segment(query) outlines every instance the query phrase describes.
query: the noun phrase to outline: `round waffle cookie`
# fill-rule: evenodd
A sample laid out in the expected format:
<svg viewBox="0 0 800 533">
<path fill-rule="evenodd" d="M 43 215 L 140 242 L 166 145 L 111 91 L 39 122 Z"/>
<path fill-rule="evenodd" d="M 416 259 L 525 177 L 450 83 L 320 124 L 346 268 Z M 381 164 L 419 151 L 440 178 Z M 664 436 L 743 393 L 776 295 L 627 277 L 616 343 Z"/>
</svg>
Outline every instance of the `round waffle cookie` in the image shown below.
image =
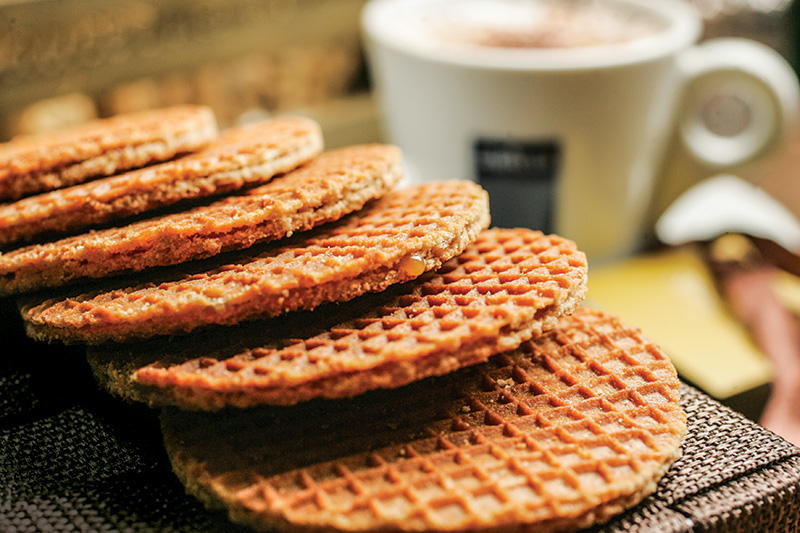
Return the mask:
<svg viewBox="0 0 800 533">
<path fill-rule="evenodd" d="M 210 257 L 225 251 L 246 248 L 260 241 L 277 239 L 341 217 L 363 207 L 369 200 L 382 196 L 400 180 L 402 173 L 402 155 L 396 147 L 388 145 L 363 145 L 329 151 L 300 168 L 257 188 L 189 210 L 150 218 L 123 226 L 90 232 L 48 243 L 27 246 L 0 255 L 0 296 L 59 286 L 81 279 L 98 278 L 120 273 L 140 271 L 150 267 L 179 264 L 191 260 Z"/>
<path fill-rule="evenodd" d="M 278 174 L 289 171 L 319 155 L 323 146 L 322 133 L 317 123 L 311 119 L 299 118 L 279 118 L 230 129 L 200 151 L 174 160 L 102 179 L 25 198 L 9 204 L 0 205 L 0 246 L 44 236 L 60 235 L 171 205 L 184 200 L 225 193 L 247 186 L 266 182 Z"/>
<path fill-rule="evenodd" d="M 183 105 L 167 108 L 120 115 L 109 118 L 95 120 L 78 126 L 40 135 L 18 137 L 0 146 L 0 201 L 15 200 L 26 196 L 77 184 L 96 178 L 170 159 L 182 153 L 194 151 L 215 138 L 217 134 L 216 119 L 210 107 Z"/>
<path fill-rule="evenodd" d="M 347 400 L 309 402 L 291 407 L 271 407 L 200 414 L 169 408 L 161 412 L 163 438 L 174 469 L 188 491 L 212 508 L 227 509 L 231 519 L 259 530 L 350 531 L 570 531 L 602 522 L 635 505 L 655 489 L 657 482 L 680 455 L 687 419 L 679 404 L 679 381 L 674 368 L 662 351 L 616 317 L 582 307 L 538 339 L 523 343 L 518 349 L 498 355 L 482 364 L 392 390 L 375 391 Z"/>
<path fill-rule="evenodd" d="M 560 316 L 572 312 L 584 298 L 587 269 L 585 256 L 570 241 L 531 230 L 491 230 L 484 231 L 463 253 L 418 279 L 341 304 L 230 328 L 208 330 L 184 337 L 169 337 L 149 342 L 104 346 L 89 350 L 89 358 L 98 381 L 107 389 L 131 400 L 209 410 L 230 406 L 246 407 L 263 403 L 291 404 L 317 397 L 349 397 L 371 389 L 397 387 L 431 375 L 440 375 L 485 360 L 492 355 L 509 349 L 553 326 Z"/>
<path fill-rule="evenodd" d="M 463 251 L 489 223 L 488 194 L 472 182 L 452 181 L 393 191 L 372 205 L 342 221 L 308 235 L 299 234 L 292 244 L 278 243 L 263 250 L 251 250 L 236 257 L 223 257 L 213 269 L 206 269 L 207 265 L 179 275 L 129 287 L 63 299 L 57 298 L 23 307 L 23 315 L 30 336 L 40 339 L 97 343 L 109 340 L 124 341 L 156 335 L 186 332 L 210 324 L 231 324 L 300 309 L 311 309 L 322 303 L 348 300 L 366 292 L 377 292 L 393 284 L 413 279 Z"/>
</svg>

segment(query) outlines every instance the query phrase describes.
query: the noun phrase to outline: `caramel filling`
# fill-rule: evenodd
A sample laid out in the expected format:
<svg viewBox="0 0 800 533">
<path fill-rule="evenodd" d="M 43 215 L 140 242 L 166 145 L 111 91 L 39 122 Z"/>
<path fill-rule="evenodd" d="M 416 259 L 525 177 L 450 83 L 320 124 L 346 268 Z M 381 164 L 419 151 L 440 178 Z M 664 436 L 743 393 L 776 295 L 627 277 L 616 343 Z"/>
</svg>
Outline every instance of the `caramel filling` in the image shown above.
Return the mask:
<svg viewBox="0 0 800 533">
<path fill-rule="evenodd" d="M 412 277 L 416 277 L 425 272 L 426 263 L 421 255 L 417 254 L 411 254 L 402 258 L 398 264 L 398 269 L 405 274 Z"/>
</svg>

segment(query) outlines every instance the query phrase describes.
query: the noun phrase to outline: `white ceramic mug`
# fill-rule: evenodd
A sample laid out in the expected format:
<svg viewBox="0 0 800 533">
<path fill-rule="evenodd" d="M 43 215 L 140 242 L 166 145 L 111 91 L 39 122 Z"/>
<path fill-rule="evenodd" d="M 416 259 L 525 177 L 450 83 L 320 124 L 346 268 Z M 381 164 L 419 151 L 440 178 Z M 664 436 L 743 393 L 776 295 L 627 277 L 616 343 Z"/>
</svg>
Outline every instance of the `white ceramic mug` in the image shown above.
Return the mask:
<svg viewBox="0 0 800 533">
<path fill-rule="evenodd" d="M 704 177 L 753 165 L 782 144 L 799 122 L 800 90 L 792 68 L 775 51 L 749 40 L 723 39 L 696 44 L 702 29 L 701 16 L 685 2 L 674 0 L 558 0 L 561 5 L 604 10 L 619 18 L 619 28 L 634 28 L 641 21 L 646 31 L 591 45 L 592 33 L 601 33 L 597 16 L 590 14 L 586 27 L 574 26 L 572 32 L 588 42 L 572 46 L 496 46 L 486 42 L 506 31 L 522 35 L 536 18 L 552 22 L 545 0 L 370 0 L 363 9 L 362 23 L 371 74 L 388 139 L 403 148 L 412 182 L 457 178 L 476 180 L 490 192 L 493 225 L 522 226 L 556 232 L 575 241 L 591 260 L 602 261 L 627 255 L 641 248 L 659 213 L 686 188 Z"/>
</svg>

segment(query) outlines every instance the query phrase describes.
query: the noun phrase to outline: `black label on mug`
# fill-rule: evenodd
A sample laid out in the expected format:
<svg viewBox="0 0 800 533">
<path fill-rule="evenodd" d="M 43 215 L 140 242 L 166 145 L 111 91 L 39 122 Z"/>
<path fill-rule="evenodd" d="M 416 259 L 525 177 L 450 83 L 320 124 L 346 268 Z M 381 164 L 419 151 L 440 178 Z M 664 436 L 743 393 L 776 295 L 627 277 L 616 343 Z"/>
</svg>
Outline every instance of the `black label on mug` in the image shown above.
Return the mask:
<svg viewBox="0 0 800 533">
<path fill-rule="evenodd" d="M 477 181 L 489 193 L 492 225 L 499 227 L 525 227 L 549 232 L 553 231 L 553 214 L 555 181 L 558 171 L 561 153 L 559 143 L 552 141 L 525 141 L 501 139 L 478 139 L 474 145 L 474 161 Z"/>
</svg>

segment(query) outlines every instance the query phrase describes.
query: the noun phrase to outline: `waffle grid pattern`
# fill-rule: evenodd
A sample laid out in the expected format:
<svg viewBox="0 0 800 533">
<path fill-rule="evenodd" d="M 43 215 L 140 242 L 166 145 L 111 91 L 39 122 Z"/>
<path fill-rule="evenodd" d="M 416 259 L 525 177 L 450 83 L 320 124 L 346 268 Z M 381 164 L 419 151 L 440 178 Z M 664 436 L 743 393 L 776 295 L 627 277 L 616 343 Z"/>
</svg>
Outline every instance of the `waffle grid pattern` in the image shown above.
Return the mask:
<svg viewBox="0 0 800 533">
<path fill-rule="evenodd" d="M 686 430 L 686 419 L 679 406 L 679 383 L 672 366 L 658 349 L 642 340 L 637 331 L 622 327 L 615 318 L 581 308 L 575 317 L 562 319 L 558 330 L 507 354 L 501 354 L 463 380 L 464 396 L 455 395 L 442 407 L 445 417 L 421 424 L 425 436 L 332 461 L 306 465 L 284 473 L 275 473 L 282 465 L 253 463 L 250 469 L 215 473 L 205 488 L 231 508 L 232 516 L 258 527 L 308 525 L 358 530 L 385 527 L 457 530 L 468 528 L 490 528 L 522 521 L 547 527 L 584 526 L 636 503 L 655 488 L 656 481 L 680 453 L 680 444 Z M 203 447 L 203 440 L 215 438 L 213 430 L 197 427 L 195 435 L 179 435 L 191 447 L 179 453 L 177 471 L 192 472 L 191 445 Z M 243 440 L 225 443 L 239 455 L 259 457 L 259 436 L 239 436 Z M 358 448 L 364 436 L 345 432 L 330 438 L 348 449 Z M 396 427 L 389 412 L 384 421 L 390 432 Z M 287 451 L 300 444 L 296 440 L 285 444 Z M 232 431 L 230 424 L 218 438 Z M 582 338 L 573 338 L 578 329 Z"/>
<path fill-rule="evenodd" d="M 44 235 L 54 235 L 77 231 L 98 224 L 108 222 L 171 205 L 180 201 L 231 192 L 249 185 L 265 183 L 278 174 L 287 172 L 317 156 L 322 151 L 323 141 L 319 126 L 313 120 L 297 118 L 280 118 L 227 130 L 201 150 L 158 165 L 153 165 L 103 179 L 26 198 L 0 207 L 0 245 Z"/>
<path fill-rule="evenodd" d="M 17 138 L 0 146 L 0 200 L 13 200 L 26 196 L 77 184 L 97 176 L 103 176 L 169 159 L 177 154 L 194 150 L 204 145 L 217 135 L 216 119 L 211 108 L 186 105 L 115 116 L 97 120 L 71 128 L 37 136 Z"/>
<path fill-rule="evenodd" d="M 324 302 L 348 300 L 362 293 L 381 290 L 392 284 L 412 279 L 457 254 L 488 224 L 488 200 L 484 191 L 477 186 L 463 182 L 451 182 L 393 192 L 343 223 L 328 227 L 309 237 L 300 234 L 292 247 L 269 247 L 264 251 L 247 251 L 238 257 L 223 257 L 224 266 L 208 271 L 198 271 L 165 281 L 65 299 L 36 302 L 22 310 L 35 336 L 52 334 L 55 338 L 98 343 L 109 339 L 118 340 L 187 331 L 209 324 L 229 324 L 264 316 L 274 316 L 292 310 L 313 308 Z M 419 268 L 403 268 L 403 261 L 410 256 L 419 264 Z M 406 214 L 404 222 L 393 220 L 392 215 Z"/>
<path fill-rule="evenodd" d="M 260 241 L 269 241 L 334 220 L 363 207 L 367 202 L 383 195 L 399 180 L 401 154 L 392 146 L 376 145 L 354 147 L 328 152 L 302 168 L 241 196 L 231 197 L 187 211 L 64 239 L 43 245 L 27 247 L 4 254 L 0 259 L 0 294 L 20 292 L 43 286 L 55 286 L 81 278 L 102 276 L 209 257 L 224 251 L 246 248 Z"/>
<path fill-rule="evenodd" d="M 585 292 L 586 260 L 570 241 L 528 230 L 485 230 L 472 245 L 437 271 L 424 275 L 418 281 L 396 287 L 382 304 L 366 310 L 363 316 L 337 324 L 328 330 L 296 340 L 279 349 L 252 347 L 237 355 L 215 358 L 212 353 L 198 359 L 196 348 L 187 362 L 170 366 L 156 362 L 135 372 L 137 384 L 157 388 L 152 394 L 164 394 L 185 407 L 195 406 L 206 396 L 215 409 L 229 401 L 241 406 L 253 403 L 293 403 L 318 396 L 335 397 L 350 396 L 379 386 L 396 387 L 429 375 L 437 375 L 484 360 L 492 354 L 515 347 L 555 323 L 559 316 L 572 311 L 581 301 Z M 114 354 L 113 350 L 99 357 L 107 361 L 123 359 Z M 164 354 L 163 345 L 148 346 L 150 353 Z"/>
</svg>

